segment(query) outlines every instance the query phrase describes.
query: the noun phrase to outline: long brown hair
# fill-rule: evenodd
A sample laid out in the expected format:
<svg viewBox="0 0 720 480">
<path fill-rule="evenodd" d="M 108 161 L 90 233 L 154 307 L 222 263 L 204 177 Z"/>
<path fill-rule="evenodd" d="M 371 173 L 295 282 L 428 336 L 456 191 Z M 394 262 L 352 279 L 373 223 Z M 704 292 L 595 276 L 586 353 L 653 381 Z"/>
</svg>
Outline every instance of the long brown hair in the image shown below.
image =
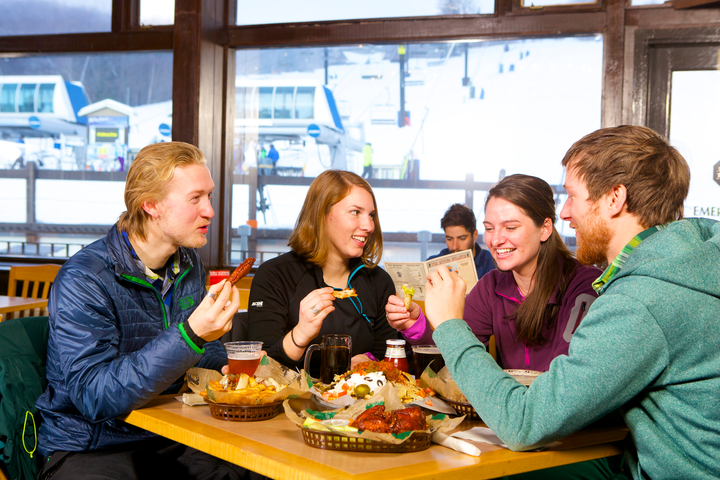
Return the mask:
<svg viewBox="0 0 720 480">
<path fill-rule="evenodd" d="M 339 170 L 325 170 L 312 183 L 309 189 L 295 227 L 288 243 L 292 250 L 314 264 L 322 267 L 328 259 L 329 247 L 326 232 L 326 221 L 332 207 L 348 195 L 354 186 L 360 187 L 370 193 L 375 211 L 374 223 L 375 227 L 373 232 L 365 243 L 361 257 L 364 264 L 373 268 L 381 259 L 383 250 L 382 235 L 378 213 L 376 200 L 371 187 L 365 179 L 351 172 Z"/>
<path fill-rule="evenodd" d="M 556 207 L 553 190 L 548 183 L 538 177 L 516 174 L 504 178 L 490 189 L 485 202 L 485 209 L 490 198 L 501 198 L 515 205 L 540 228 L 549 217 L 553 225 L 550 237 L 540 245 L 536 267 L 532 280 L 533 288 L 518 309 L 514 317 L 517 337 L 530 346 L 544 344 L 547 340 L 540 335 L 543 327 L 557 321 L 561 300 L 565 293 L 571 276 L 577 267 L 570 252 L 563 242 L 554 225 L 556 220 Z M 558 288 L 558 302 L 554 305 L 547 304 L 556 288 Z"/>
</svg>

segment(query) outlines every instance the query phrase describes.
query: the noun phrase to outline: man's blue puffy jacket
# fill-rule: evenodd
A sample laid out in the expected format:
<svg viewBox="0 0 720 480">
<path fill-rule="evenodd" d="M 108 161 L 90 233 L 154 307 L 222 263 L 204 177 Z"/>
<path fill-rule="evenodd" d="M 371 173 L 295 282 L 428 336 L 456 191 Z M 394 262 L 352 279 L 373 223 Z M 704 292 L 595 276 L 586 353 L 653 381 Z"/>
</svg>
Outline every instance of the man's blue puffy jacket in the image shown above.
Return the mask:
<svg viewBox="0 0 720 480">
<path fill-rule="evenodd" d="M 171 305 L 167 309 L 157 292 L 139 269 L 129 248 L 115 225 L 105 238 L 97 241 L 74 255 L 58 273 L 49 298 L 50 331 L 47 354 L 48 388 L 35 404 L 44 418 L 39 433 L 41 454 L 48 455 L 55 451 L 89 451 L 148 438 L 154 435 L 115 419 L 143 405 L 172 386 L 176 391 L 185 372 L 193 366 L 219 370 L 228 361 L 220 342 L 209 342 L 204 347 L 204 354 L 197 353 L 181 334 L 177 326 L 188 318 L 205 295 L 205 271 L 197 254 L 193 249 L 180 248 L 180 270 L 173 288 Z"/>
</svg>

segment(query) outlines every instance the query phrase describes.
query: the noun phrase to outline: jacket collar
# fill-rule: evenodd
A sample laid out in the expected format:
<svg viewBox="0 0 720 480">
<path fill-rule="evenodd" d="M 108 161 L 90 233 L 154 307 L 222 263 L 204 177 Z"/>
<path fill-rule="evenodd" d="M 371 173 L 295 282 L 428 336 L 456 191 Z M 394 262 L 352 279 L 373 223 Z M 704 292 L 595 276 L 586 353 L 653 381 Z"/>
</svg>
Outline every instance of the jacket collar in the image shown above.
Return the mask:
<svg viewBox="0 0 720 480">
<path fill-rule="evenodd" d="M 301 257 L 297 257 L 302 258 L 308 269 L 315 277 L 318 285 L 322 285 L 325 283 L 322 268 L 319 266 L 312 263 Z M 362 264 L 362 259 L 359 257 L 350 259 L 348 267 L 349 267 L 351 276 L 349 277 L 348 282 L 349 282 L 361 272 L 364 270 L 362 268 L 358 270 L 358 269 Z M 297 255 L 294 251 L 293 254 L 297 256 Z"/>
<path fill-rule="evenodd" d="M 124 239 L 117 223 L 109 229 L 106 239 L 108 254 L 113 264 L 114 270 L 117 276 L 129 275 L 139 278 L 145 278 L 145 273 L 141 271 L 136 262 L 133 254 Z M 180 273 L 193 267 L 193 264 L 187 249 L 180 247 L 177 252 L 179 256 Z"/>
</svg>

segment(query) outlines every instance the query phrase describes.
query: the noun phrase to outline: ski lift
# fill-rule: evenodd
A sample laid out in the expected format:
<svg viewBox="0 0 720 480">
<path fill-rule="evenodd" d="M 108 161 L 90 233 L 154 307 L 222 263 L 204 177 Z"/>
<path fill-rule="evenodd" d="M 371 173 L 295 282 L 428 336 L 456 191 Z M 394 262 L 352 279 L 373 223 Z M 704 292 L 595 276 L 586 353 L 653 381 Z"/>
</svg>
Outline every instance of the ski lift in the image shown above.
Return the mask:
<svg viewBox="0 0 720 480">
<path fill-rule="evenodd" d="M 414 69 L 410 71 L 405 81 L 405 86 L 423 86 L 425 83 L 425 70 L 419 69 Z"/>
<path fill-rule="evenodd" d="M 384 70 L 382 64 L 376 63 L 368 63 L 364 66 L 361 77 L 363 79 L 378 80 L 383 78 Z"/>
<path fill-rule="evenodd" d="M 372 105 L 371 114 L 371 125 L 396 125 L 397 121 L 397 107 L 394 105 L 385 104 L 385 105 L 380 104 Z"/>
</svg>

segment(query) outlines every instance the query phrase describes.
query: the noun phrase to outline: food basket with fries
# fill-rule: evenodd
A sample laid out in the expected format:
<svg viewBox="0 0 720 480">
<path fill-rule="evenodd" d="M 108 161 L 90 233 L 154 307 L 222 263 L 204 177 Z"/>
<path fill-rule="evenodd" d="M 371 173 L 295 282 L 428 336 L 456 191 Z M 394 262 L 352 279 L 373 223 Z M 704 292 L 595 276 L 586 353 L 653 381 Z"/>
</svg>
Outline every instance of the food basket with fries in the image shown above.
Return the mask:
<svg viewBox="0 0 720 480">
<path fill-rule="evenodd" d="M 215 418 L 231 421 L 256 421 L 265 420 L 273 418 L 283 411 L 282 400 L 268 404 L 256 405 L 240 405 L 220 404 L 206 400 L 210 409 L 211 415 Z"/>
<path fill-rule="evenodd" d="M 274 417 L 283 411 L 282 402 L 286 399 L 308 394 L 312 381 L 304 371 L 294 372 L 265 355 L 261 360 L 253 377 L 244 374 L 223 376 L 218 371 L 194 368 L 187 372 L 188 384 L 193 391 L 201 396 L 209 406 L 211 415 L 215 418 L 231 421 L 255 421 L 266 420 Z"/>
</svg>

